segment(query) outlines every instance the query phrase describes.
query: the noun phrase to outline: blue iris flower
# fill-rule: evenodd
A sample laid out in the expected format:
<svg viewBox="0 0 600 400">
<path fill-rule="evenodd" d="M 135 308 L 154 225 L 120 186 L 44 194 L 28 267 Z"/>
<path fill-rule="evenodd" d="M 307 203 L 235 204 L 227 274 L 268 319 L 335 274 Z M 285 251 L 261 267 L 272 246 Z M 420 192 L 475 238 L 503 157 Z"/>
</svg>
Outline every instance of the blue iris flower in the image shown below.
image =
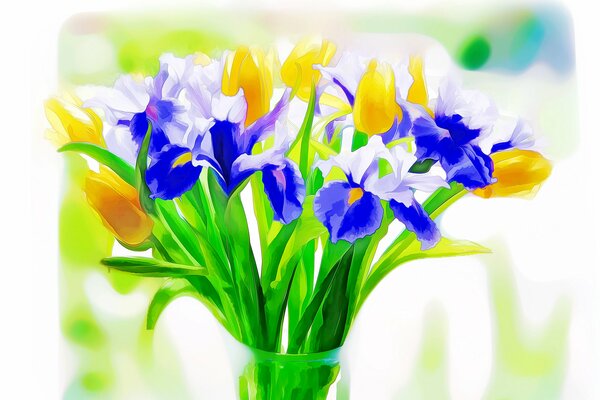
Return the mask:
<svg viewBox="0 0 600 400">
<path fill-rule="evenodd" d="M 318 164 L 326 177 L 333 167 L 339 167 L 346 175 L 346 181 L 337 180 L 329 182 L 318 191 L 315 197 L 314 208 L 315 215 L 329 231 L 331 241 L 345 240 L 352 243 L 359 239 L 372 234 L 381 226 L 383 211 L 382 201 L 387 201 L 396 218 L 405 224 L 406 228 L 415 233 L 423 249 L 431 248 L 440 240 L 441 234 L 433 221 L 414 197 L 414 190 L 432 191 L 441 186 L 447 186 L 446 182 L 439 177 L 428 174 L 413 174 L 408 171 L 417 159 L 400 145 L 387 149 L 380 136 L 373 136 L 365 146 L 351 153 L 343 153 Z M 380 178 L 379 161 L 386 160 L 391 167 L 392 172 Z"/>
<path fill-rule="evenodd" d="M 482 151 L 479 145 L 479 140 L 491 132 L 491 125 L 497 116 L 495 109 L 484 96 L 477 92 L 460 91 L 450 80 L 440 87 L 440 91 L 435 108 L 434 116 L 429 115 L 425 110 L 418 110 L 412 124 L 411 132 L 414 137 L 417 148 L 416 155 L 419 160 L 431 159 L 439 162 L 446 173 L 449 182 L 454 181 L 460 183 L 470 190 L 484 187 L 494 182 L 492 177 L 493 169 L 492 159 Z"/>
<path fill-rule="evenodd" d="M 285 154 L 289 146 L 285 124 L 281 119 L 286 113 L 290 94 L 287 90 L 272 110 L 246 128 L 244 124 L 247 106 L 241 90 L 236 96 L 226 96 L 221 93 L 220 86 L 205 84 L 219 80 L 205 76 L 223 67 L 216 66 L 194 66 L 195 72 L 190 75 L 186 93 L 192 108 L 189 112 L 193 124 L 190 130 L 177 141 L 169 141 L 158 153 L 150 153 L 150 164 L 146 173 L 146 179 L 152 198 L 172 199 L 180 196 L 195 185 L 203 168 L 211 168 L 224 192 L 229 195 L 243 182 L 254 173 L 260 171 L 266 194 L 273 208 L 275 220 L 287 224 L 301 215 L 305 192 L 305 185 L 298 168 Z M 253 154 L 254 145 L 275 134 L 275 144 L 261 153 Z"/>
</svg>

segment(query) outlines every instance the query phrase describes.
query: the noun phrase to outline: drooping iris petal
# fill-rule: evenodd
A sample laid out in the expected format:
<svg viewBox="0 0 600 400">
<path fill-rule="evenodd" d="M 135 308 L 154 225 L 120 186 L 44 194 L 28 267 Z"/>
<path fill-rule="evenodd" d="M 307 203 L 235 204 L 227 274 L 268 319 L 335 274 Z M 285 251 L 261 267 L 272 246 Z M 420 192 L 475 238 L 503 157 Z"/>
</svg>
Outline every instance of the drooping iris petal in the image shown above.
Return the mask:
<svg viewBox="0 0 600 400">
<path fill-rule="evenodd" d="M 273 109 L 257 120 L 244 131 L 240 139 L 240 149 L 247 153 L 251 152 L 254 145 L 273 133 L 277 122 L 287 109 L 289 102 L 291 92 L 287 88 L 279 101 L 275 105 Z"/>
<path fill-rule="evenodd" d="M 383 215 L 383 208 L 378 197 L 358 187 L 353 187 L 345 182 L 334 181 L 326 185 L 317 192 L 314 202 L 314 209 L 315 215 L 328 230 L 330 234 L 330 240 L 334 243 L 341 239 L 353 243 L 358 239 L 372 234 L 380 227 Z"/>
<path fill-rule="evenodd" d="M 429 158 L 438 160 L 440 156 L 438 147 L 439 143 L 442 138 L 443 132 L 435 123 L 433 119 L 425 116 L 421 116 L 416 118 L 412 125 L 412 133 L 415 138 L 415 142 L 417 149 L 415 154 L 418 159 L 421 160 Z"/>
<path fill-rule="evenodd" d="M 393 200 L 389 203 L 395 217 L 403 223 L 409 231 L 414 232 L 421 243 L 421 249 L 424 250 L 431 248 L 436 245 L 441 238 L 441 234 L 435 223 L 419 203 L 413 199 L 412 204 L 409 206 Z"/>
<path fill-rule="evenodd" d="M 227 185 L 230 185 L 231 173 L 231 168 L 234 162 L 240 154 L 237 147 L 236 139 L 239 135 L 240 127 L 239 125 L 228 121 L 215 121 L 214 125 L 209 130 L 211 137 L 214 160 L 217 162 L 220 167 L 218 171 Z M 223 188 L 227 190 L 229 188 Z"/>
<path fill-rule="evenodd" d="M 282 165 L 268 165 L 262 171 L 262 179 L 265 191 L 273 209 L 274 213 L 274 219 L 282 223 L 286 224 L 298 218 L 302 212 L 302 206 L 305 196 L 305 185 L 297 165 L 286 159 Z"/>
<path fill-rule="evenodd" d="M 146 172 L 146 181 L 151 193 L 151 198 L 159 198 L 169 200 L 180 196 L 192 188 L 200 176 L 201 167 L 192 165 L 192 155 L 189 149 L 183 147 L 171 145 L 167 145 L 161 152 L 155 155 Z"/>
<path fill-rule="evenodd" d="M 444 138 L 439 144 L 442 155 L 440 162 L 443 168 L 446 172 L 448 181 L 455 181 L 464 185 L 467 189 L 471 190 L 484 187 L 494 182 L 492 177 L 493 167 L 493 161 L 489 156 L 482 152 L 478 146 L 473 145 L 457 146 L 448 138 Z"/>
</svg>

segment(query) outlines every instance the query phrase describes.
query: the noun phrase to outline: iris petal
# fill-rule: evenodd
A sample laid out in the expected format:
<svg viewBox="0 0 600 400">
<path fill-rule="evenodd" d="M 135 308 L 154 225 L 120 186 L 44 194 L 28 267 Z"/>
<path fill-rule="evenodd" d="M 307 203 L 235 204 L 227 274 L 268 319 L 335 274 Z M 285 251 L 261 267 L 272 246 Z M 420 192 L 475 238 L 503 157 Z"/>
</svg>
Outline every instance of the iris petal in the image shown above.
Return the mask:
<svg viewBox="0 0 600 400">
<path fill-rule="evenodd" d="M 315 196 L 314 205 L 315 215 L 328 230 L 330 234 L 330 239 L 334 243 L 341 239 L 352 243 L 358 239 L 372 234 L 380 227 L 383 215 L 383 209 L 378 197 L 368 192 L 364 191 L 359 198 L 351 192 L 353 188 L 349 183 L 336 181 L 328 184 L 319 190 Z"/>
<path fill-rule="evenodd" d="M 443 148 L 443 156 L 440 163 L 446 172 L 449 181 L 455 181 L 464 185 L 467 189 L 471 190 L 484 187 L 494 182 L 492 177 L 493 167 L 493 162 L 489 156 L 482 152 L 478 146 L 471 145 L 461 146 L 452 146 L 449 140 L 445 140 L 440 143 Z"/>
<path fill-rule="evenodd" d="M 390 201 L 390 206 L 396 218 L 406 225 L 406 229 L 416 234 L 417 238 L 421 243 L 421 249 L 424 250 L 431 248 L 441 239 L 441 235 L 435 223 L 419 203 L 414 198 L 412 204 L 408 206 L 394 200 Z"/>
<path fill-rule="evenodd" d="M 195 166 L 190 162 L 191 158 L 190 150 L 183 147 L 171 145 L 167 145 L 152 161 L 146 172 L 146 181 L 151 193 L 151 198 L 159 198 L 169 200 L 180 196 L 192 188 L 199 178 L 201 167 Z"/>
<path fill-rule="evenodd" d="M 286 159 L 283 165 L 269 165 L 264 168 L 262 172 L 262 179 L 265 191 L 273 209 L 274 213 L 274 219 L 282 223 L 286 224 L 298 218 L 302 212 L 302 206 L 305 195 L 305 185 L 297 165 Z"/>
</svg>

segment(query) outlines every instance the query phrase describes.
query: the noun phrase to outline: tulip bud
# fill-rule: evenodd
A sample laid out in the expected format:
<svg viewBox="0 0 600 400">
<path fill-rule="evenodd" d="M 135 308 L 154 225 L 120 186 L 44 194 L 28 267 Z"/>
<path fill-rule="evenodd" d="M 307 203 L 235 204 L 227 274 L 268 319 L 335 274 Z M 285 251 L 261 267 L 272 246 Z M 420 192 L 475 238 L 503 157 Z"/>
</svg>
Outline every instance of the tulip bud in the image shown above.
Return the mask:
<svg viewBox="0 0 600 400">
<path fill-rule="evenodd" d="M 61 146 L 70 142 L 87 142 L 103 146 L 104 142 L 102 135 L 102 122 L 98 115 L 90 109 L 81 107 L 81 101 L 74 97 L 70 102 L 64 99 L 52 98 L 45 101 L 45 110 L 46 116 L 52 128 L 49 133 L 50 138 L 56 145 Z"/>
<path fill-rule="evenodd" d="M 402 112 L 396 101 L 396 96 L 395 79 L 393 71 L 389 64 L 385 63 L 379 63 L 375 60 L 371 60 L 358 85 L 356 93 L 353 114 L 356 129 L 370 136 L 383 133 L 389 130 L 396 119 L 400 121 L 402 117 Z"/>
<path fill-rule="evenodd" d="M 315 83 L 321 78 L 321 72 L 313 67 L 316 63 L 324 66 L 328 65 L 335 53 L 337 47 L 331 42 L 314 38 L 307 38 L 296 45 L 281 67 L 281 76 L 284 83 L 291 88 L 298 89 L 296 93 L 299 98 L 305 101 L 309 100 L 313 82 Z"/>
<path fill-rule="evenodd" d="M 423 106 L 432 116 L 433 114 L 428 105 L 429 100 L 427 90 L 423 68 L 423 61 L 421 57 L 411 56 L 409 60 L 408 71 L 413 79 L 413 82 L 408 90 L 407 99 L 409 102 Z"/>
<path fill-rule="evenodd" d="M 101 166 L 99 173 L 89 171 L 85 181 L 84 191 L 89 203 L 101 218 L 105 227 L 111 231 L 117 239 L 126 244 L 133 246 L 143 243 L 152 233 L 153 221 L 143 210 L 140 204 L 138 192 L 135 188 L 124 181 L 110 169 Z"/>
<path fill-rule="evenodd" d="M 250 125 L 269 111 L 271 98 L 273 94 L 273 71 L 275 63 L 275 57 L 274 53 L 270 52 L 266 55 L 261 49 L 242 46 L 234 52 L 228 54 L 223 72 L 222 85 L 222 90 L 225 95 L 230 96 L 236 95 L 241 87 L 248 106 L 245 123 L 246 126 Z"/>
<path fill-rule="evenodd" d="M 476 189 L 473 193 L 478 196 L 485 198 L 496 197 L 533 197 L 541 185 L 550 175 L 552 168 L 552 164 L 539 153 L 534 151 L 528 150 L 513 149 L 490 154 L 494 164 L 493 177 L 497 179 L 496 182 L 481 189 Z"/>
</svg>

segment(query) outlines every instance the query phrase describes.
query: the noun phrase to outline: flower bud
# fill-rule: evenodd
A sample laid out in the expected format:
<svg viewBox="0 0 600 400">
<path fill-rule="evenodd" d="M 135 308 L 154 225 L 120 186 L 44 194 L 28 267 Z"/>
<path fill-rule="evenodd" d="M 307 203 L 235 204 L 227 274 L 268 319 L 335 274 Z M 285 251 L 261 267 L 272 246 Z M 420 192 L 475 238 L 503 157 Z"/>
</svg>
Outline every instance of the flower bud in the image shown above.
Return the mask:
<svg viewBox="0 0 600 400">
<path fill-rule="evenodd" d="M 540 153 L 529 150 L 512 149 L 491 154 L 494 165 L 493 177 L 497 179 L 496 182 L 483 188 L 472 191 L 476 195 L 484 198 L 497 197 L 533 197 L 541 185 L 550 175 L 552 168 L 550 161 L 544 158 Z"/>
<path fill-rule="evenodd" d="M 366 71 L 359 82 L 356 93 L 353 114 L 356 129 L 370 136 L 377 134 L 381 134 L 389 130 L 396 119 L 400 121 L 402 117 L 402 112 L 396 101 L 396 96 L 395 79 L 393 71 L 390 65 L 386 63 L 379 63 L 375 60 L 371 60 Z"/>
<path fill-rule="evenodd" d="M 137 190 L 123 180 L 111 170 L 101 165 L 99 174 L 90 170 L 86 177 L 84 189 L 88 202 L 101 218 L 105 227 L 111 231 L 117 239 L 128 245 L 135 246 L 144 242 L 152 234 L 153 221 L 143 210 L 140 204 Z"/>
<path fill-rule="evenodd" d="M 273 94 L 273 71 L 275 63 L 275 58 L 274 53 L 270 52 L 266 55 L 261 49 L 242 46 L 227 56 L 222 79 L 222 90 L 225 95 L 230 96 L 235 96 L 241 87 L 248 106 L 245 123 L 246 126 L 250 125 L 269 111 L 271 98 Z"/>
<path fill-rule="evenodd" d="M 332 42 L 315 38 L 307 38 L 296 45 L 281 67 L 281 76 L 284 83 L 291 88 L 297 89 L 297 96 L 304 101 L 309 101 L 312 85 L 317 83 L 321 76 L 321 72 L 313 67 L 316 63 L 324 66 L 328 65 L 335 53 L 336 47 Z"/>
<path fill-rule="evenodd" d="M 81 101 L 74 97 L 70 102 L 65 99 L 52 98 L 45 101 L 45 114 L 52 128 L 49 132 L 50 139 L 57 145 L 61 146 L 70 142 L 87 142 L 103 146 L 104 142 L 102 135 L 102 121 L 96 113 L 90 109 L 81 107 Z"/>
</svg>

